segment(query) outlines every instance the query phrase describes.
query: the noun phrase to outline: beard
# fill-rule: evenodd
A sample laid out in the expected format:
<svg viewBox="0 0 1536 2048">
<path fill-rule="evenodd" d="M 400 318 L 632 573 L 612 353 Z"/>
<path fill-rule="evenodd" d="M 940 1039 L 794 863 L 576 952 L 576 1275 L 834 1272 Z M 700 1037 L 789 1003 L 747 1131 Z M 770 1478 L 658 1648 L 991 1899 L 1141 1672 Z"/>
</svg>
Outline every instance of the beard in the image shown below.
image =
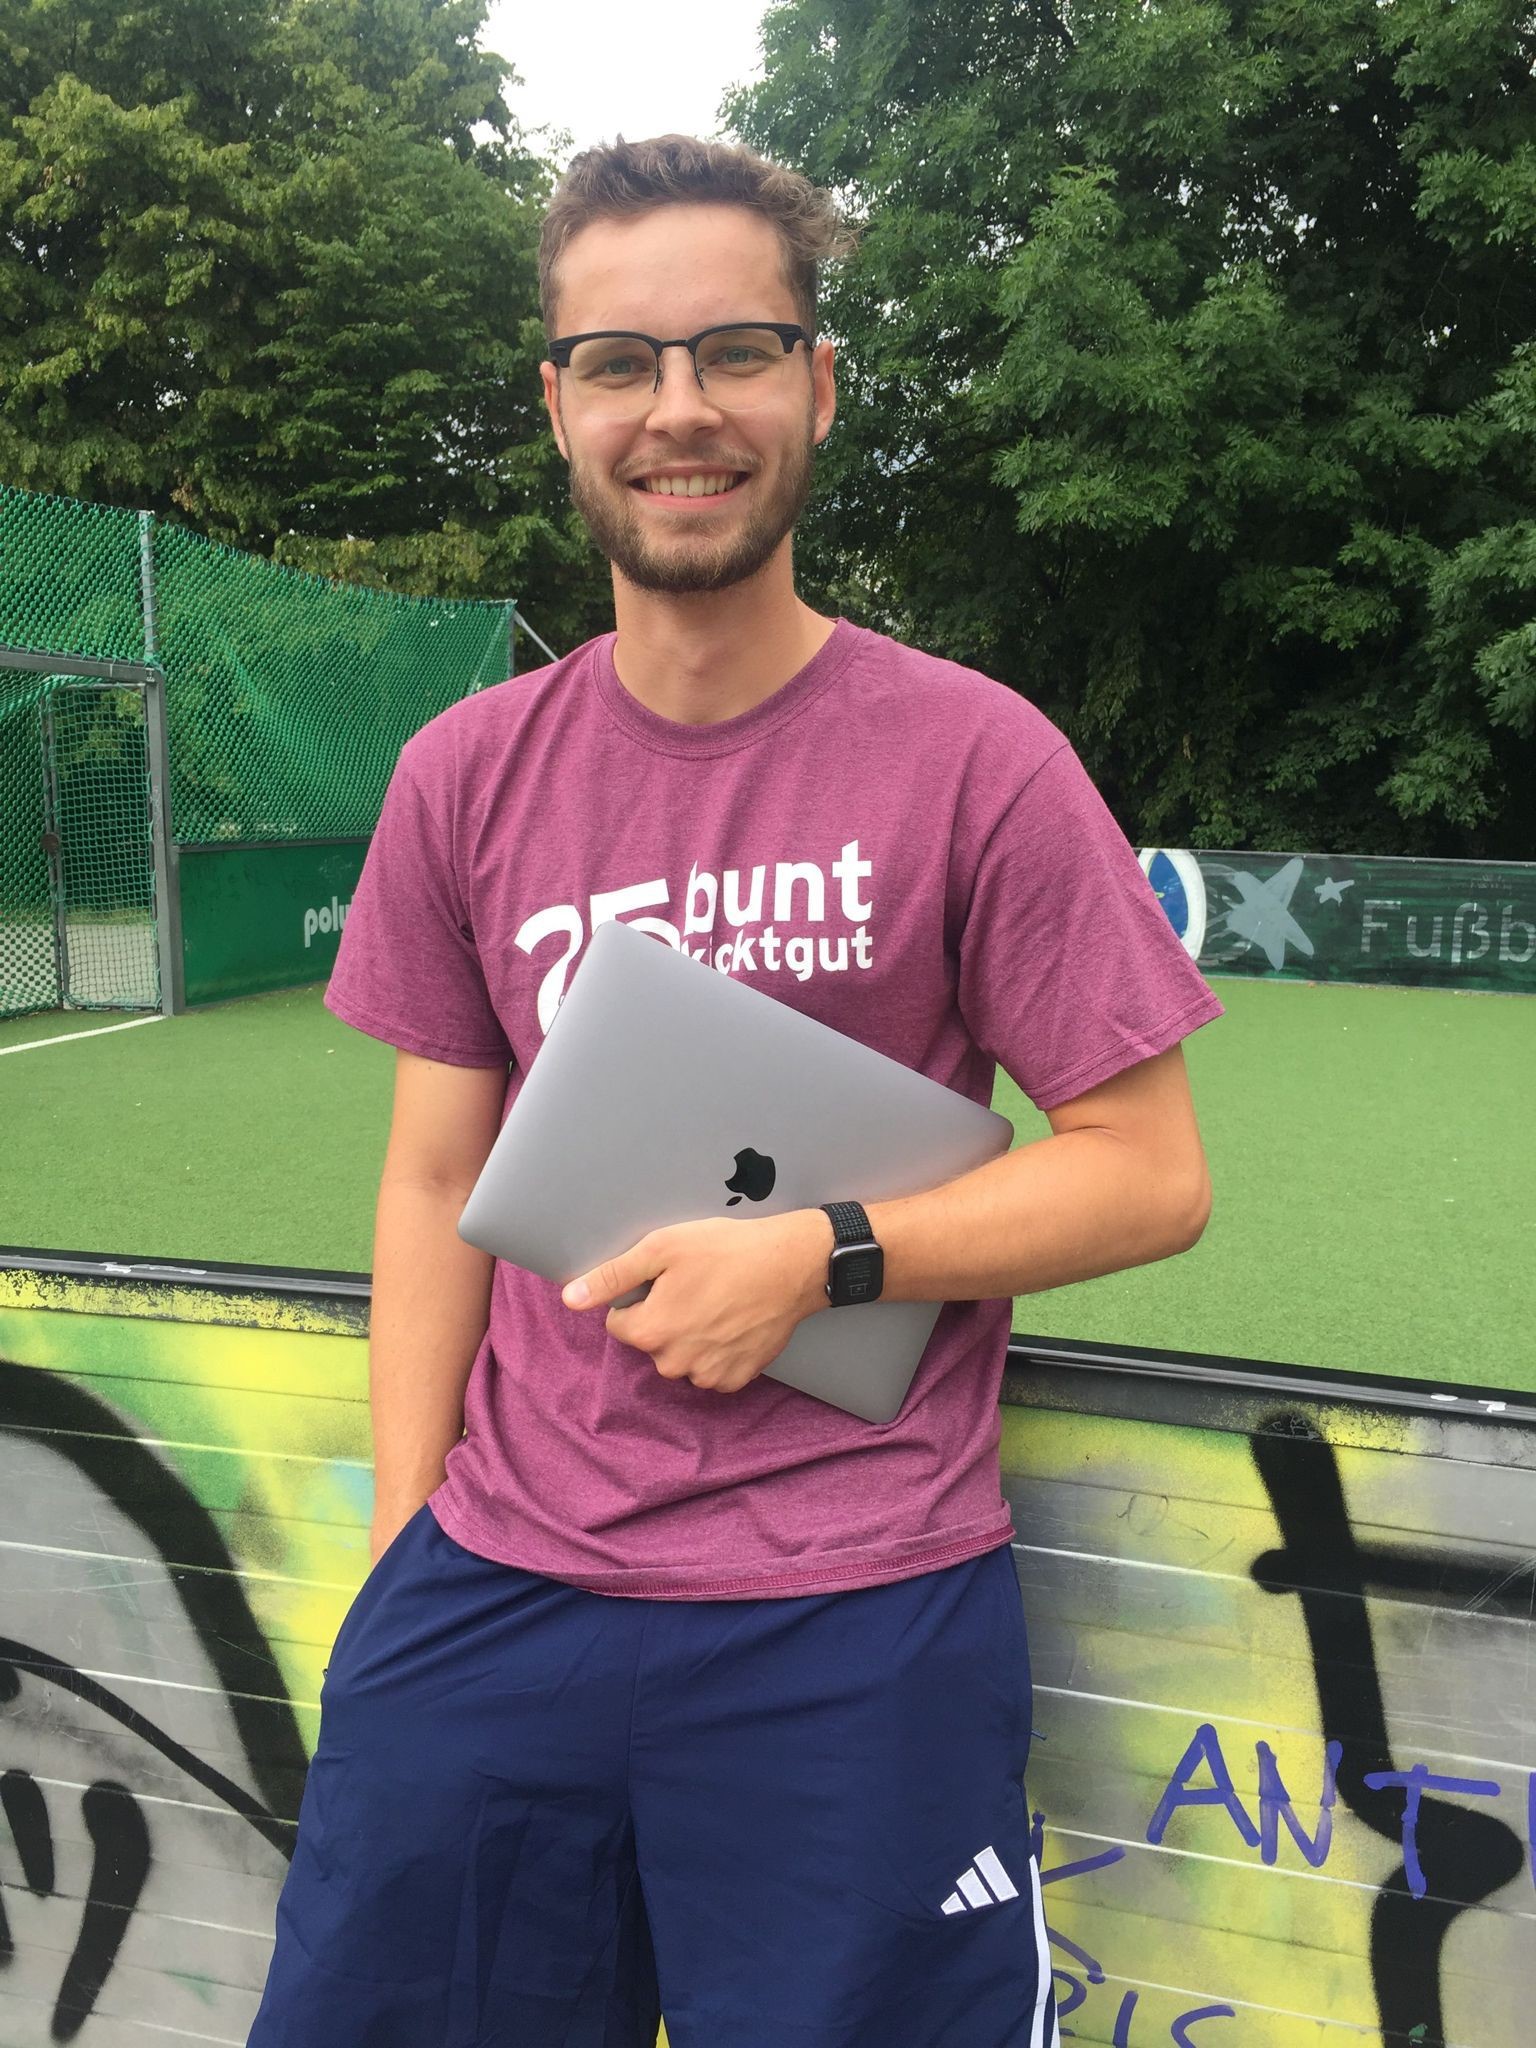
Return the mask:
<svg viewBox="0 0 1536 2048">
<path fill-rule="evenodd" d="M 805 438 L 788 455 L 769 494 L 761 498 L 744 526 L 730 536 L 680 535 L 664 541 L 646 531 L 638 511 L 624 502 L 632 487 L 626 483 L 613 488 L 573 453 L 569 471 L 571 498 L 597 548 L 621 576 L 640 589 L 659 594 L 685 596 L 722 590 L 758 574 L 800 518 L 810 491 L 814 461 L 814 416 L 808 412 Z M 742 468 L 744 464 L 721 462 L 721 467 Z"/>
</svg>

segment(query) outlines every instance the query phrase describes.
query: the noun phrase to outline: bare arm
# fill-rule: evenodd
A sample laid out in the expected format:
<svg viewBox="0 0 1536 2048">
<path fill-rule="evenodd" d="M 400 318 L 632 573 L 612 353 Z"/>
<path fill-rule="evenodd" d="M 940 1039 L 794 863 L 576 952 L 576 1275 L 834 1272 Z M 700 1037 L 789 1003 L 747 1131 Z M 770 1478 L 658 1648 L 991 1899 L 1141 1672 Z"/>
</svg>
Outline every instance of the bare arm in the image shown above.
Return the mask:
<svg viewBox="0 0 1536 2048">
<path fill-rule="evenodd" d="M 376 1557 L 443 1479 L 445 1458 L 462 1433 L 465 1384 L 486 1327 L 493 1260 L 457 1237 L 457 1219 L 497 1133 L 506 1082 L 504 1069 L 453 1067 L 400 1051 L 397 1060 L 393 1116 L 376 1211 L 370 1345 L 370 1393 L 375 1467 L 372 1556 Z"/>
<path fill-rule="evenodd" d="M 1173 1047 L 1048 1113 L 1052 1137 L 1025 1145 L 931 1193 L 868 1207 L 871 1224 L 886 1253 L 885 1299 L 966 1300 L 1033 1293 L 1150 1262 L 1187 1249 L 1199 1238 L 1210 1212 L 1211 1190 L 1181 1047 Z"/>
</svg>

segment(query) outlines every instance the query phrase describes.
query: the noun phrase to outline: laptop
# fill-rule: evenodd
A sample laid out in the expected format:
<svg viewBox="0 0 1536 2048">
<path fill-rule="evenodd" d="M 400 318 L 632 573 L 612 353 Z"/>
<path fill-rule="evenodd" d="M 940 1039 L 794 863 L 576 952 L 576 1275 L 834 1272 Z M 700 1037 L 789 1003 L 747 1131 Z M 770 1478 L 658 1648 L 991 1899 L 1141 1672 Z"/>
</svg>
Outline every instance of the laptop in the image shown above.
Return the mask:
<svg viewBox="0 0 1536 2048">
<path fill-rule="evenodd" d="M 715 1216 L 765 1216 L 842 1199 L 875 1202 L 929 1190 L 1005 1152 L 1014 1134 L 1007 1119 L 648 934 L 609 921 L 594 934 L 463 1212 L 458 1229 L 466 1241 L 561 1285 L 665 1225 Z M 768 1376 L 863 1419 L 882 1424 L 897 1416 L 943 1304 L 878 1302 L 831 1310 L 802 1322 Z"/>
</svg>

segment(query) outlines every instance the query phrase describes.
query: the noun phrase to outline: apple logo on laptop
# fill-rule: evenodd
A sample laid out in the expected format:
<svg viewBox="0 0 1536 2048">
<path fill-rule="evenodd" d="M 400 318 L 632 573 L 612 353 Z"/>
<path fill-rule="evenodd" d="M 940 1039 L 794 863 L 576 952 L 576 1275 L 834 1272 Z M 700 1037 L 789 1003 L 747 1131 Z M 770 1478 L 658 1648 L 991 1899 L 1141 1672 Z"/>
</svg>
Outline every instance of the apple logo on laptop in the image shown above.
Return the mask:
<svg viewBox="0 0 1536 2048">
<path fill-rule="evenodd" d="M 733 1192 L 727 1206 L 734 1206 L 745 1197 L 754 1202 L 766 1200 L 773 1190 L 776 1179 L 776 1166 L 772 1157 L 762 1155 L 750 1146 L 735 1155 L 736 1172 L 724 1183 Z"/>
</svg>

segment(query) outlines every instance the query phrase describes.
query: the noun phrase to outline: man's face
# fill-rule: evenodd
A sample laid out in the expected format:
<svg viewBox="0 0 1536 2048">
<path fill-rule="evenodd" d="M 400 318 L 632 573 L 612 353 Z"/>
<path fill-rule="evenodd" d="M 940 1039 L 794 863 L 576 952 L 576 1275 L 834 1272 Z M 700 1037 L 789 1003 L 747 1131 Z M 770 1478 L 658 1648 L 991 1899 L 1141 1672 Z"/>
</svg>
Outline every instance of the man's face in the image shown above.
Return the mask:
<svg viewBox="0 0 1536 2048">
<path fill-rule="evenodd" d="M 819 343 L 812 359 L 798 343 L 766 399 L 739 410 L 701 389 L 686 349 L 665 350 L 659 390 L 622 415 L 586 398 L 571 373 L 543 364 L 544 389 L 558 444 L 570 466 L 572 498 L 595 542 L 620 574 L 642 589 L 678 595 L 723 589 L 755 574 L 784 546 L 809 491 L 814 448 L 829 432 L 835 405 L 831 345 Z M 667 205 L 632 220 L 594 222 L 571 239 L 559 263 L 556 323 L 559 334 L 628 330 L 667 339 L 730 323 L 798 321 L 777 233 L 764 218 L 734 205 Z M 704 497 L 657 491 L 656 482 L 697 476 L 730 486 Z"/>
</svg>

